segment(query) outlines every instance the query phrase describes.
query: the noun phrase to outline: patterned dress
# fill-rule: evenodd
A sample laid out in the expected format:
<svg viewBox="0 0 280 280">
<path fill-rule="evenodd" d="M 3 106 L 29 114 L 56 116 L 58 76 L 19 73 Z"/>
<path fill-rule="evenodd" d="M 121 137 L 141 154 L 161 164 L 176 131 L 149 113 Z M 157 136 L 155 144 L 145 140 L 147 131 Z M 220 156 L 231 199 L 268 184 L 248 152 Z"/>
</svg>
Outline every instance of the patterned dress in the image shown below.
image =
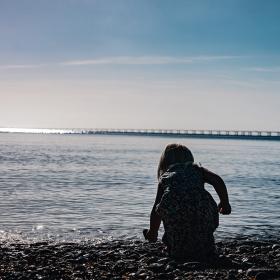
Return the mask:
<svg viewBox="0 0 280 280">
<path fill-rule="evenodd" d="M 170 256 L 179 259 L 195 259 L 200 260 L 208 257 L 215 252 L 215 247 L 213 234 L 219 223 L 218 210 L 217 204 L 212 197 L 204 188 L 203 172 L 201 167 L 190 162 L 185 164 L 176 164 L 171 166 L 159 179 L 159 186 L 163 191 L 163 195 L 160 202 L 157 206 L 156 211 L 161 217 L 164 225 L 165 233 L 163 237 L 163 241 L 167 246 Z"/>
</svg>

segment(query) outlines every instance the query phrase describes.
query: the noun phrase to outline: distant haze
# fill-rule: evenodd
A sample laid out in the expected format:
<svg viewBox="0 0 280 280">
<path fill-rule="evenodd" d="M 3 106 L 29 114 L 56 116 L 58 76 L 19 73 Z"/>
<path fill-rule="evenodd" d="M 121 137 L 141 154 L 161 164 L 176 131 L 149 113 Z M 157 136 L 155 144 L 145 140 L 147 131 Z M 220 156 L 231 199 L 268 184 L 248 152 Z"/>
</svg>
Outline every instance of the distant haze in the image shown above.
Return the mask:
<svg viewBox="0 0 280 280">
<path fill-rule="evenodd" d="M 0 127 L 49 128 L 147 128 L 180 129 L 220 129 L 279 130 L 280 116 L 280 2 L 275 0 L 267 2 L 258 0 L 170 1 L 139 1 L 112 1 L 67 0 L 55 1 L 0 1 Z"/>
</svg>

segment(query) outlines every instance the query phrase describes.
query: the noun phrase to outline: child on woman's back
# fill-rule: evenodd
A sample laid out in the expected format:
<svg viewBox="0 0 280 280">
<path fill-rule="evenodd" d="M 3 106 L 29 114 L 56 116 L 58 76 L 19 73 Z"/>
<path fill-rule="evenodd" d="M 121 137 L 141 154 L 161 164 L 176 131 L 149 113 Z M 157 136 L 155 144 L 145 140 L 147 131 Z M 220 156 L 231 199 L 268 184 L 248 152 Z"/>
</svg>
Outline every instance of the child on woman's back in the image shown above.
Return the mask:
<svg viewBox="0 0 280 280">
<path fill-rule="evenodd" d="M 215 247 L 213 234 L 219 223 L 218 211 L 222 214 L 230 214 L 231 210 L 226 187 L 222 179 L 217 175 L 198 165 L 194 164 L 194 159 L 190 150 L 185 146 L 178 144 L 168 144 L 161 157 L 158 168 L 158 187 L 156 199 L 150 217 L 150 229 L 144 233 L 146 239 L 152 242 L 157 240 L 159 227 L 162 219 L 165 231 L 163 241 L 167 246 L 170 256 L 179 259 L 205 259 L 210 257 L 215 251 Z M 210 194 L 204 188 L 204 183 L 212 184 L 220 199 L 218 206 Z"/>
</svg>

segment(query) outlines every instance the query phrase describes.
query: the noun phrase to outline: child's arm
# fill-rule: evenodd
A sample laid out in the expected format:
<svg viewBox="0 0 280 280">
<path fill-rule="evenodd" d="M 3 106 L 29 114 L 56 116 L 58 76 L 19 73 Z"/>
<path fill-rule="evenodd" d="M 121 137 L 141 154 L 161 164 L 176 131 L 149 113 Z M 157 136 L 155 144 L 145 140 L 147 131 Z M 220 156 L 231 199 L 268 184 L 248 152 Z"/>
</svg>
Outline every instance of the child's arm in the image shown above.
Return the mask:
<svg viewBox="0 0 280 280">
<path fill-rule="evenodd" d="M 158 232 L 160 225 L 161 221 L 161 217 L 157 214 L 155 210 L 157 205 L 160 201 L 163 194 L 163 191 L 161 187 L 159 185 L 158 188 L 156 197 L 150 216 L 150 228 L 145 235 L 146 240 L 147 238 L 150 242 L 154 242 L 157 240 Z"/>
<path fill-rule="evenodd" d="M 203 177 L 205 182 L 212 185 L 214 188 L 220 199 L 220 203 L 218 205 L 219 212 L 222 214 L 226 214 L 227 215 L 231 213 L 231 207 L 229 203 L 229 200 L 226 186 L 224 182 L 221 177 L 214 173 L 204 168 L 202 168 L 203 170 Z"/>
</svg>

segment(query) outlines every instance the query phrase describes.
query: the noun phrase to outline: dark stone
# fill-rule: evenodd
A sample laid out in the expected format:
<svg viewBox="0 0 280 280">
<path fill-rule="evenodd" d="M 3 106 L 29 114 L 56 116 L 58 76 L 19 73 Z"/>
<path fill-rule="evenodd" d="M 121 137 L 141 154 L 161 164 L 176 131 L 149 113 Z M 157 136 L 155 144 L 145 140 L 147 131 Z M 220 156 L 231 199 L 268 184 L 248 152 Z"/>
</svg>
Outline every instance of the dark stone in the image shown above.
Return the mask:
<svg viewBox="0 0 280 280">
<path fill-rule="evenodd" d="M 164 268 L 164 265 L 159 263 L 153 263 L 148 266 L 150 270 L 151 269 L 153 271 L 159 272 L 160 271 Z"/>
<path fill-rule="evenodd" d="M 253 265 L 253 263 L 249 261 L 249 258 L 248 257 L 244 257 L 243 259 L 242 257 L 242 263 L 241 263 L 243 268 L 246 268 L 254 266 Z"/>
<path fill-rule="evenodd" d="M 256 280 L 265 280 L 271 278 L 269 277 L 268 277 L 266 273 L 262 272 L 260 272 L 256 274 L 255 279 Z"/>
<path fill-rule="evenodd" d="M 177 266 L 177 262 L 173 260 L 172 260 L 168 262 L 168 265 L 175 267 Z"/>
<path fill-rule="evenodd" d="M 169 258 L 162 258 L 157 261 L 159 263 L 164 263 L 164 264 L 168 262 L 169 260 Z"/>
<path fill-rule="evenodd" d="M 205 266 L 204 265 L 204 264 L 200 262 L 186 262 L 181 265 L 182 269 L 187 270 L 192 269 L 192 270 L 196 269 L 200 269 Z"/>
<path fill-rule="evenodd" d="M 241 253 L 248 252 L 253 249 L 252 248 L 252 247 L 248 245 L 242 245 L 237 248 L 237 252 Z"/>
<path fill-rule="evenodd" d="M 256 275 L 261 274 L 259 275 L 260 279 L 266 279 L 274 277 L 279 277 L 280 275 L 280 270 L 271 269 L 267 268 L 251 268 L 247 270 L 246 275 L 250 277 L 256 277 Z M 262 277 L 267 277 L 265 278 L 260 278 Z"/>
<path fill-rule="evenodd" d="M 228 270 L 227 277 L 226 279 L 229 280 L 235 280 L 236 279 L 236 275 L 235 271 L 231 270 L 229 272 Z"/>
<path fill-rule="evenodd" d="M 165 269 L 166 272 L 173 270 L 174 270 L 174 266 L 170 265 L 171 264 L 168 264 Z"/>
</svg>

